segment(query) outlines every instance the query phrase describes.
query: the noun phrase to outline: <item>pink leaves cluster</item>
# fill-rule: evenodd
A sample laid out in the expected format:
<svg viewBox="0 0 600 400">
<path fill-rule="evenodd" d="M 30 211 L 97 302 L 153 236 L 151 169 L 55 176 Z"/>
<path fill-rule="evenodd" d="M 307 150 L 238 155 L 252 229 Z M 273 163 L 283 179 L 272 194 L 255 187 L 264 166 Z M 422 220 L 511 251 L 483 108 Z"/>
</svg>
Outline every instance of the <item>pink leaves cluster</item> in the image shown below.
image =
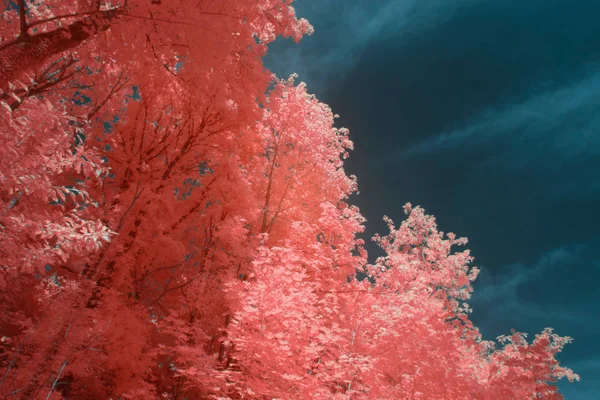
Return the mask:
<svg viewBox="0 0 600 400">
<path fill-rule="evenodd" d="M 94 151 L 81 145 L 75 145 L 75 134 L 84 134 L 83 124 L 67 115 L 60 107 L 39 99 L 29 99 L 15 111 L 0 110 L 0 193 L 2 212 L 0 217 L 2 245 L 0 252 L 0 265 L 29 272 L 48 263 L 65 262 L 72 256 L 85 256 L 96 251 L 104 243 L 109 242 L 111 233 L 98 219 L 94 219 L 84 208 L 93 208 L 97 203 L 88 195 L 88 188 L 96 186 L 107 172 L 107 168 Z"/>
<path fill-rule="evenodd" d="M 528 343 L 526 339 L 527 335 L 523 333 L 515 332 L 507 336 L 499 336 L 498 341 L 504 346 L 490 355 L 491 362 L 489 384 L 496 393 L 503 394 L 517 398 L 533 398 L 540 397 L 546 399 L 562 399 L 557 387 L 551 384 L 562 378 L 566 378 L 571 382 L 579 380 L 579 376 L 569 369 L 559 365 L 555 357 L 572 339 L 568 337 L 562 337 L 554 334 L 552 328 L 547 328 L 541 333 L 536 335 L 532 343 Z"/>
<path fill-rule="evenodd" d="M 435 296 L 442 296 L 448 301 L 469 299 L 472 288 L 470 283 L 476 279 L 479 269 L 469 267 L 469 263 L 473 260 L 468 250 L 457 253 L 452 253 L 452 247 L 466 245 L 467 238 L 457 238 L 453 233 L 449 233 L 446 240 L 443 232 L 438 232 L 435 220 L 432 216 L 425 215 L 424 210 L 419 207 L 413 209 L 410 203 L 403 208 L 408 217 L 397 231 L 389 218 L 385 217 L 390 233 L 385 237 L 376 236 L 375 241 L 388 253 L 385 258 L 378 260 L 377 265 L 384 268 L 377 269 L 391 270 L 382 277 L 386 283 L 389 278 L 393 281 L 388 284 L 398 290 L 404 290 L 403 286 L 407 285 L 413 290 L 417 287 Z M 453 305 L 452 310 L 456 310 L 457 305 Z"/>
</svg>

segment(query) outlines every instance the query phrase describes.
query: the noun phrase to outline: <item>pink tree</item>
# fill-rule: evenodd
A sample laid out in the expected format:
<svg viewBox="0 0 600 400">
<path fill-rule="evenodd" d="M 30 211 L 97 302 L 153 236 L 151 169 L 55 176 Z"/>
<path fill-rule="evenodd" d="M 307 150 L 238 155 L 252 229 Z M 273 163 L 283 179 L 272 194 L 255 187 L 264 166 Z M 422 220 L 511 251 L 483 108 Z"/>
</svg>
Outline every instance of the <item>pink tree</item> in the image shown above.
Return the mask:
<svg viewBox="0 0 600 400">
<path fill-rule="evenodd" d="M 289 0 L 210 2 L 163 0 L 17 2 L 0 27 L 0 172 L 2 211 L 0 218 L 0 393 L 3 398 L 131 398 L 232 398 L 359 399 L 382 398 L 432 399 L 561 398 L 550 383 L 559 378 L 578 379 L 571 371 L 558 365 L 555 356 L 569 340 L 545 331 L 530 344 L 516 332 L 499 348 L 484 340 L 468 318 L 471 284 L 477 274 L 468 251 L 453 253 L 452 248 L 467 241 L 438 231 L 434 219 L 419 208 L 405 207 L 408 217 L 397 230 L 388 218 L 390 234 L 375 239 L 388 254 L 369 266 L 360 235 L 365 220 L 347 198 L 357 189 L 356 178 L 345 173 L 344 160 L 353 146 L 345 129 L 335 127 L 335 114 L 292 78 L 280 82 L 261 63 L 268 44 L 281 34 L 297 39 L 313 30 L 305 20 L 297 18 Z M 366 270 L 370 279 L 357 281 L 356 273 Z"/>
</svg>

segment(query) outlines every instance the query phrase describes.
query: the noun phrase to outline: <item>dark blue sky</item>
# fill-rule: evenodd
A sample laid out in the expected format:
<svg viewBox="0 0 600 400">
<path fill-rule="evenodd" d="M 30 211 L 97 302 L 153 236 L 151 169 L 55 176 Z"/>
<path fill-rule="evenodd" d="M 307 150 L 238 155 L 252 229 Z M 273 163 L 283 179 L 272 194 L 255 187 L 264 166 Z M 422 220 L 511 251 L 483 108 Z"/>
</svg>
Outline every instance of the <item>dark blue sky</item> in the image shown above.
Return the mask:
<svg viewBox="0 0 600 400">
<path fill-rule="evenodd" d="M 595 0 L 401 0 L 298 0 L 295 5 L 298 14 L 311 20 L 316 33 L 297 44 L 280 40 L 272 46 L 265 63 L 282 78 L 296 71 L 312 92 L 341 115 L 339 125 L 349 128 L 356 148 L 347 164 L 348 173 L 357 174 L 361 193 L 353 199 L 367 218 L 368 235 L 385 231 L 381 216 L 388 215 L 399 222 L 403 217 L 401 206 L 408 201 L 420 205 L 437 217 L 440 229 L 470 238 L 469 246 L 483 271 L 475 286 L 473 319 L 488 339 L 510 332 L 510 327 L 533 335 L 548 326 L 575 339 L 560 356 L 561 361 L 581 375 L 583 382 L 560 386 L 567 400 L 600 400 L 600 290 L 595 289 L 600 279 L 600 38 L 600 2 Z"/>
</svg>

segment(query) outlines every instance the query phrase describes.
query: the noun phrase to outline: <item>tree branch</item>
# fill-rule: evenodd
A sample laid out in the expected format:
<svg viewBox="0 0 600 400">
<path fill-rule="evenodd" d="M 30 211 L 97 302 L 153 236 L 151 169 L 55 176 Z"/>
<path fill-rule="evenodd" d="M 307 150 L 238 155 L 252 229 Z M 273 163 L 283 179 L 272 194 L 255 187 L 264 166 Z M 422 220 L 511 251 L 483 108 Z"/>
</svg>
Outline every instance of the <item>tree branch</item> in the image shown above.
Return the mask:
<svg viewBox="0 0 600 400">
<path fill-rule="evenodd" d="M 63 19 L 80 17 L 93 15 L 94 14 L 100 13 L 103 11 L 96 10 L 94 11 L 71 14 L 67 14 L 55 16 L 47 19 L 35 21 L 29 24 L 28 28 L 58 20 Z"/>
<path fill-rule="evenodd" d="M 19 8 L 20 28 L 20 37 L 24 37 L 28 36 L 28 25 L 26 19 L 26 14 L 24 0 L 17 0 L 18 8 Z"/>
<path fill-rule="evenodd" d="M 123 77 L 123 73 L 121 72 L 115 84 L 111 89 L 111 90 L 104 100 L 95 106 L 91 112 L 87 115 L 87 119 L 90 120 L 107 102 L 129 82 L 129 78 L 125 78 L 123 82 L 120 81 Z"/>
<path fill-rule="evenodd" d="M 39 65 L 52 56 L 77 47 L 90 38 L 109 29 L 114 19 L 122 15 L 122 9 L 115 9 L 95 13 L 81 20 L 55 30 L 34 35 L 22 34 L 14 40 L 0 46 L 0 89 L 8 88 L 8 82 L 16 78 L 22 73 Z"/>
<path fill-rule="evenodd" d="M 133 207 L 135 203 L 139 198 L 145 189 L 146 188 L 141 188 L 143 189 L 139 190 L 140 184 L 140 180 L 138 180 L 136 191 L 132 200 L 129 206 L 125 212 L 121 217 L 119 221 L 119 223 L 115 231 L 116 232 L 118 233 L 122 227 L 123 226 L 125 217 L 127 216 Z"/>
<path fill-rule="evenodd" d="M 46 400 L 48 400 L 50 399 L 53 392 L 65 368 L 68 363 L 68 362 L 66 359 L 61 366 L 49 392 L 46 398 Z"/>
</svg>

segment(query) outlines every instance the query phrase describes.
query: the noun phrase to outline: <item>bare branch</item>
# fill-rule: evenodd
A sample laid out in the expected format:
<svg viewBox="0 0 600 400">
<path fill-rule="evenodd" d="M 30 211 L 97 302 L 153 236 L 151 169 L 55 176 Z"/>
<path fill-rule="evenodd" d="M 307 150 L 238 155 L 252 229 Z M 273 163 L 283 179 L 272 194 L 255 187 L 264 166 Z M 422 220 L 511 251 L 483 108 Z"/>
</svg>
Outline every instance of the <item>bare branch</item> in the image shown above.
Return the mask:
<svg viewBox="0 0 600 400">
<path fill-rule="evenodd" d="M 53 392 L 57 385 L 58 381 L 62 375 L 63 372 L 68 362 L 66 359 L 61 366 L 49 392 L 46 398 L 46 400 L 48 400 L 50 399 Z"/>
<path fill-rule="evenodd" d="M 119 223 L 115 231 L 115 232 L 119 232 L 122 227 L 124 223 L 125 218 L 129 213 L 133 207 L 135 203 L 139 198 L 145 189 L 145 188 L 140 189 L 139 191 L 140 186 L 140 182 L 139 179 L 137 184 L 136 191 L 136 192 L 129 206 L 125 212 L 121 217 L 119 221 Z"/>
<path fill-rule="evenodd" d="M 26 20 L 26 16 L 24 0 L 17 0 L 18 8 L 19 8 L 20 28 L 20 37 L 28 36 L 27 29 L 28 31 L 28 25 Z"/>
<path fill-rule="evenodd" d="M 92 118 L 114 95 L 114 94 L 118 92 L 129 82 L 129 78 L 125 78 L 123 82 L 120 81 L 123 77 L 122 71 L 115 84 L 111 89 L 111 90 L 104 100 L 94 107 L 92 111 L 86 116 L 88 120 Z"/>
</svg>

